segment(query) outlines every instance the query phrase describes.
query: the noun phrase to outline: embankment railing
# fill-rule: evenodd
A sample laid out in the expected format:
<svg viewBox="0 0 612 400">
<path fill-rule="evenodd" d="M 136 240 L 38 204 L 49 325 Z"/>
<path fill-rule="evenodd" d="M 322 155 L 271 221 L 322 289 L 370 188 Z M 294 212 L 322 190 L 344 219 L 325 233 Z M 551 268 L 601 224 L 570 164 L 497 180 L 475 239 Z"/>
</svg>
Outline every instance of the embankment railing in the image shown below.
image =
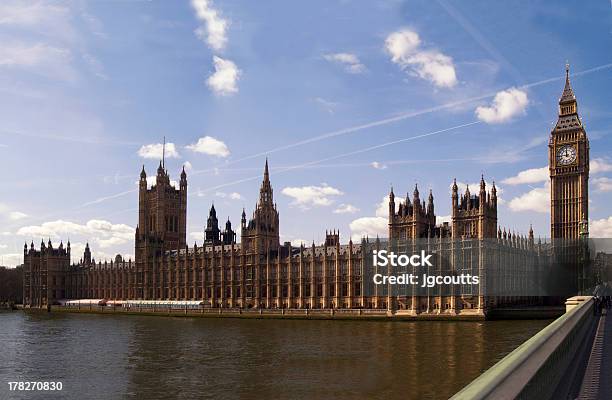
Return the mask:
<svg viewBox="0 0 612 400">
<path fill-rule="evenodd" d="M 568 299 L 566 303 L 566 313 L 557 319 L 521 345 L 453 396 L 450 400 L 511 399 L 534 399 L 543 400 L 555 398 L 557 389 L 569 368 L 573 368 L 573 363 L 582 344 L 588 340 L 595 320 L 594 309 L 594 299 L 589 296 L 579 296 Z"/>
</svg>

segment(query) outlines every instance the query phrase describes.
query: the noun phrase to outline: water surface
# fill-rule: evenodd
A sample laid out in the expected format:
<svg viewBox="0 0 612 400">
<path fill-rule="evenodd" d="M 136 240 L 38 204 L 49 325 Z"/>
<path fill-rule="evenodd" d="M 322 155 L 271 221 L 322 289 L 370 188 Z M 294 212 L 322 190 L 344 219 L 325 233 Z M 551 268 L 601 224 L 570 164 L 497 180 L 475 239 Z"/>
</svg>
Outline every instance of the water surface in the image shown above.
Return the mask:
<svg viewBox="0 0 612 400">
<path fill-rule="evenodd" d="M 148 399 L 186 399 L 201 398 L 224 399 L 446 399 L 547 324 L 550 321 L 424 322 L 259 320 L 235 319 L 150 317 L 144 316 L 5 312 L 0 314 L 0 399 L 24 398 L 107 399 L 137 398 Z M 8 381 L 63 381 L 63 391 L 59 393 L 8 392 Z"/>
</svg>

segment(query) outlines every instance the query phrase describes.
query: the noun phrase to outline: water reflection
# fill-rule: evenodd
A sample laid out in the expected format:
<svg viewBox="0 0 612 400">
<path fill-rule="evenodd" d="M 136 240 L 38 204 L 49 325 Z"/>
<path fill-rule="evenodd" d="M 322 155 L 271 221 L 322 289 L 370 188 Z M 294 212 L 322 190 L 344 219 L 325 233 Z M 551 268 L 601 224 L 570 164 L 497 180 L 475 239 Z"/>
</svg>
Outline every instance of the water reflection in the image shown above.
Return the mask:
<svg viewBox="0 0 612 400">
<path fill-rule="evenodd" d="M 20 396 L 10 393 L 11 398 L 83 398 L 102 399 L 127 397 L 181 399 L 203 398 L 226 399 L 285 399 L 338 398 L 388 399 L 442 399 L 450 396 L 499 359 L 547 324 L 547 321 L 431 322 L 315 321 L 211 319 L 121 316 L 42 314 L 14 313 L 0 313 L 0 335 L 3 345 L 0 354 L 0 399 L 8 396 L 6 381 L 12 380 L 61 380 L 65 384 L 63 393 Z"/>
</svg>

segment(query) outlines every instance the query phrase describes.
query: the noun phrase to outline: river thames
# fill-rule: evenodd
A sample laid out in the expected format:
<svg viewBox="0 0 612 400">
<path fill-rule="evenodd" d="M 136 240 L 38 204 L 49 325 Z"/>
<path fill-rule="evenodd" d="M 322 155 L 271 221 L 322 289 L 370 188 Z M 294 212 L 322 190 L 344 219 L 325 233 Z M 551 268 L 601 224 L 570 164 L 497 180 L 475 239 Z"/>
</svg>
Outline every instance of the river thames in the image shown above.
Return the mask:
<svg viewBox="0 0 612 400">
<path fill-rule="evenodd" d="M 124 398 L 163 399 L 188 399 L 199 398 L 232 399 L 445 399 L 452 395 L 501 358 L 546 325 L 550 321 L 424 322 L 258 320 L 210 318 L 182 318 L 137 316 L 0 312 L 0 398 L 120 399 Z M 62 392 L 9 392 L 8 381 L 61 381 L 63 388 Z"/>
</svg>

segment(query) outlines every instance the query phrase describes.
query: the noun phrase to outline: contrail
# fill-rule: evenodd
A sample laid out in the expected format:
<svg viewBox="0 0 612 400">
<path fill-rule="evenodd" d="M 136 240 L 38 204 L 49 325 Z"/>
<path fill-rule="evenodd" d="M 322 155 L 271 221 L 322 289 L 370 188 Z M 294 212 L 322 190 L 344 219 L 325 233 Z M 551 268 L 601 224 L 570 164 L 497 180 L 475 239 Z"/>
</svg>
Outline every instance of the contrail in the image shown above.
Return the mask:
<svg viewBox="0 0 612 400">
<path fill-rule="evenodd" d="M 271 149 L 230 161 L 224 164 L 225 166 L 289 149 L 330 138 L 341 136 L 374 127 L 381 126 L 422 115 L 427 114 L 494 97 L 499 91 L 495 91 L 486 94 L 452 102 L 415 111 L 403 113 L 396 116 L 387 118 L 326 133 L 296 142 Z M 525 84 L 516 87 L 520 89 L 526 89 L 543 85 L 563 79 L 564 75 Z M 607 69 L 612 68 L 612 63 L 608 63 L 578 72 L 571 74 L 572 77 L 581 76 Z M 204 192 L 260 178 L 262 176 L 259 175 L 254 177 L 246 178 L 216 186 Z M 215 168 L 191 172 L 192 176 L 207 172 L 217 170 Z M 85 204 L 96 204 L 106 199 L 98 199 Z M 369 150 L 361 150 L 356 153 L 350 153 L 338 156 L 337 158 Z M 397 141 L 391 142 L 391 144 L 413 139 L 408 138 Z M 371 147 L 371 149 L 382 147 L 390 144 L 385 144 Z M 116 196 L 118 197 L 129 192 L 124 192 Z M 319 160 L 315 163 L 327 161 L 325 160 Z M 287 171 L 278 169 L 280 173 Z M 476 121 L 471 124 L 478 123 L 482 121 Z M 108 196 L 110 200 L 114 196 Z"/>
<path fill-rule="evenodd" d="M 493 97 L 501 90 L 509 89 L 510 87 L 478 96 L 451 102 L 436 106 L 425 108 L 420 110 L 402 113 L 396 116 L 391 117 L 326 133 L 296 142 L 274 148 L 227 162 L 225 165 L 228 165 L 255 158 L 319 141 L 348 134 L 375 127 L 389 124 L 418 116 L 427 114 L 459 106 Z M 520 89 L 525 89 L 539 86 L 565 78 L 565 75 L 563 75 L 521 85 L 516 87 Z M 585 75 L 612 67 L 612 63 L 608 63 L 569 75 L 573 77 Z"/>
<path fill-rule="evenodd" d="M 108 200 L 114 199 L 128 194 L 137 192 L 137 189 L 131 189 L 133 190 L 126 191 L 116 194 L 104 197 L 99 198 L 85 203 L 80 207 L 85 207 L 91 205 L 98 204 Z"/>
<path fill-rule="evenodd" d="M 282 168 L 274 172 L 277 174 L 307 167 L 329 161 L 341 158 L 363 153 L 385 147 L 422 138 L 437 135 L 470 126 L 482 123 L 482 121 L 473 121 L 468 123 L 462 124 L 447 128 L 409 137 L 371 146 L 357 150 L 328 157 L 322 159 L 316 160 L 301 164 Z M 240 180 L 229 182 L 209 188 L 203 191 L 205 193 L 210 192 L 225 187 L 252 180 L 261 179 L 261 175 L 241 179 Z"/>
</svg>

